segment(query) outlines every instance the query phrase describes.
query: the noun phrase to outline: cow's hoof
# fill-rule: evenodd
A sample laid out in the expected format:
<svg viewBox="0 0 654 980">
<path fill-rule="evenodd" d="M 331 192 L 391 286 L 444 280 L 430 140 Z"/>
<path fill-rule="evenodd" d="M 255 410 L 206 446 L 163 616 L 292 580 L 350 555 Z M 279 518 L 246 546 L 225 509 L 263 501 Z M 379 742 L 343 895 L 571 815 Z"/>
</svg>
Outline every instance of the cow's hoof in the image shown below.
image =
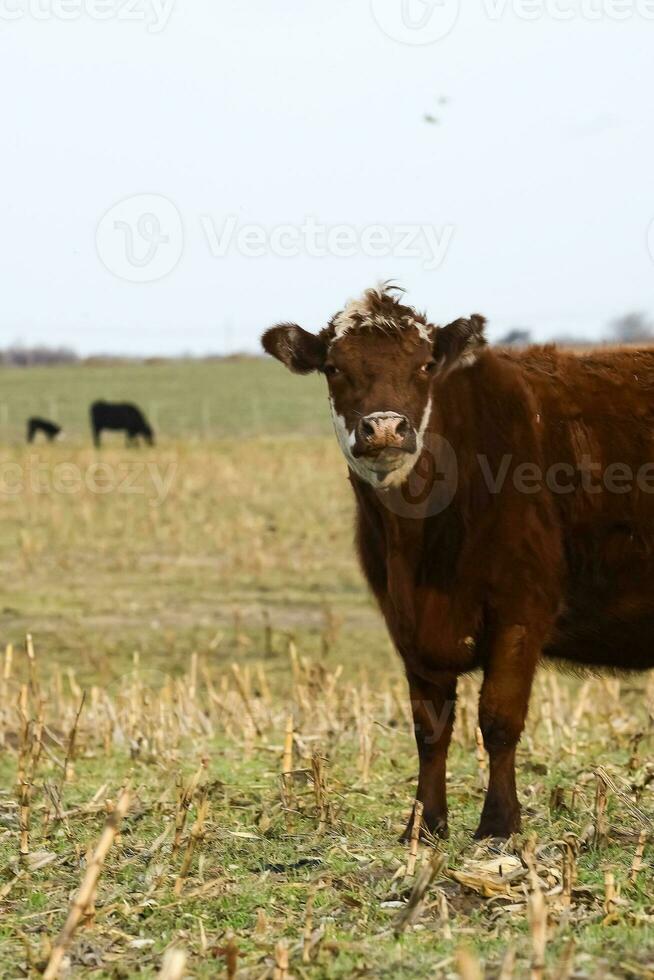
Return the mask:
<svg viewBox="0 0 654 980">
<path fill-rule="evenodd" d="M 473 836 L 474 840 L 483 840 L 489 838 L 494 838 L 507 839 L 514 833 L 520 830 L 520 814 L 507 817 L 505 816 L 482 817 L 478 827 Z"/>
<path fill-rule="evenodd" d="M 436 818 L 432 820 L 427 819 L 423 816 L 419 839 L 424 842 L 429 842 L 432 837 L 437 837 L 443 839 L 447 839 L 449 835 L 447 820 L 446 818 Z M 413 828 L 413 815 L 409 821 L 404 831 L 398 840 L 403 843 L 410 842 Z"/>
</svg>

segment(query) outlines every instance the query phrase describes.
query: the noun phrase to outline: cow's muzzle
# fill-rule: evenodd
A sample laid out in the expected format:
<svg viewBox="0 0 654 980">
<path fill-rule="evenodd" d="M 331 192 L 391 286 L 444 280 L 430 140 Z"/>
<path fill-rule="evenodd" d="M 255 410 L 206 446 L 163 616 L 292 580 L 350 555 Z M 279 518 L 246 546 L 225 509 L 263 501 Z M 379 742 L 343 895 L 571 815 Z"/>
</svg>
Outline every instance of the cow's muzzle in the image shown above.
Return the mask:
<svg viewBox="0 0 654 980">
<path fill-rule="evenodd" d="M 417 443 L 415 430 L 406 416 L 392 412 L 377 412 L 362 417 L 357 424 L 355 432 L 355 442 L 352 450 L 354 457 L 376 457 L 383 453 L 389 455 L 415 452 Z"/>
</svg>

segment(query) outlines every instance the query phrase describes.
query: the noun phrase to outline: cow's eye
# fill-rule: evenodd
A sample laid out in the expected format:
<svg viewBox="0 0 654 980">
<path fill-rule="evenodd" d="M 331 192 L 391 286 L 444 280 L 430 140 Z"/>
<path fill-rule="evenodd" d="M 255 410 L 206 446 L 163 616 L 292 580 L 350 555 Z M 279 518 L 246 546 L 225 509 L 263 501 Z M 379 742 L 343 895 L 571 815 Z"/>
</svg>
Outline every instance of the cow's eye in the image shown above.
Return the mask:
<svg viewBox="0 0 654 980">
<path fill-rule="evenodd" d="M 333 377 L 337 376 L 341 374 L 340 370 L 333 364 L 326 364 L 324 367 L 324 373 L 329 377 Z"/>
<path fill-rule="evenodd" d="M 436 365 L 436 361 L 431 360 L 433 361 L 427 362 L 420 367 L 419 373 L 424 376 L 429 375 L 434 369 Z"/>
</svg>

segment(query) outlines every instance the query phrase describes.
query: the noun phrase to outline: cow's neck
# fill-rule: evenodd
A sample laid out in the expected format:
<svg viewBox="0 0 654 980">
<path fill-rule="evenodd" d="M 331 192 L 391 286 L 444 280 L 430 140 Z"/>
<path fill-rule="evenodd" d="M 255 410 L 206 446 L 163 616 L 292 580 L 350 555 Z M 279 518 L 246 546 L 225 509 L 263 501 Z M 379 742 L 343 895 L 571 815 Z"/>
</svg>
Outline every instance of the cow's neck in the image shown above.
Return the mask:
<svg viewBox="0 0 654 980">
<path fill-rule="evenodd" d="M 392 491 L 383 494 L 354 478 L 353 483 L 358 506 L 363 513 L 365 526 L 376 529 L 375 537 L 379 551 L 379 563 L 384 569 L 384 584 L 377 594 L 385 613 L 393 622 L 393 632 L 399 647 L 412 646 L 417 623 L 420 618 L 420 605 L 426 589 L 442 588 L 449 592 L 447 579 L 453 574 L 455 565 L 438 545 L 438 539 L 446 540 L 448 532 L 446 525 L 456 519 L 450 508 L 448 514 L 430 518 L 417 507 L 410 508 L 411 518 L 397 511 L 401 498 Z M 433 569 L 434 563 L 438 565 L 441 554 L 443 559 L 443 568 Z"/>
<path fill-rule="evenodd" d="M 416 583 L 424 551 L 424 522 L 399 517 L 386 510 L 383 517 L 386 552 L 387 592 L 398 614 L 403 621 L 415 622 Z"/>
</svg>

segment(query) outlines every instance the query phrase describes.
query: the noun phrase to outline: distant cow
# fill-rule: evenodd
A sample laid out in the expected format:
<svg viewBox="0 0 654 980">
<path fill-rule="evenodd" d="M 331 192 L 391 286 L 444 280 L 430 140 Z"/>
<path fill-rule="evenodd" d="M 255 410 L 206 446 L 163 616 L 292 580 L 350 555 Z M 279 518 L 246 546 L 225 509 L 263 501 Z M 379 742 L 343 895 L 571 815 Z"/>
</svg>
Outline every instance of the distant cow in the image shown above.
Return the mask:
<svg viewBox="0 0 654 980">
<path fill-rule="evenodd" d="M 526 718 L 535 668 L 542 657 L 598 668 L 643 670 L 654 666 L 654 350 L 615 350 L 576 355 L 548 346 L 518 351 L 487 348 L 482 317 L 475 315 L 440 328 L 401 301 L 395 290 L 381 286 L 349 304 L 316 336 L 293 324 L 280 324 L 263 335 L 263 347 L 296 373 L 321 372 L 326 376 L 336 434 L 349 467 L 357 514 L 357 544 L 362 567 L 404 663 L 409 683 L 419 761 L 418 800 L 424 804 L 424 822 L 431 832 L 447 832 L 446 759 L 452 731 L 458 676 L 480 667 L 483 673 L 478 719 L 490 761 L 489 784 L 476 837 L 506 837 L 521 826 L 515 779 L 515 752 Z"/>
<path fill-rule="evenodd" d="M 101 434 L 102 430 L 125 431 L 127 444 L 131 444 L 140 436 L 150 445 L 154 445 L 154 433 L 140 409 L 131 403 L 114 403 L 98 400 L 91 405 L 90 413 L 94 444 L 99 447 L 101 443 Z"/>
<path fill-rule="evenodd" d="M 40 417 L 30 417 L 27 422 L 27 442 L 32 443 L 39 432 L 43 433 L 47 440 L 50 442 L 54 441 L 61 432 L 61 427 L 50 421 Z"/>
</svg>

